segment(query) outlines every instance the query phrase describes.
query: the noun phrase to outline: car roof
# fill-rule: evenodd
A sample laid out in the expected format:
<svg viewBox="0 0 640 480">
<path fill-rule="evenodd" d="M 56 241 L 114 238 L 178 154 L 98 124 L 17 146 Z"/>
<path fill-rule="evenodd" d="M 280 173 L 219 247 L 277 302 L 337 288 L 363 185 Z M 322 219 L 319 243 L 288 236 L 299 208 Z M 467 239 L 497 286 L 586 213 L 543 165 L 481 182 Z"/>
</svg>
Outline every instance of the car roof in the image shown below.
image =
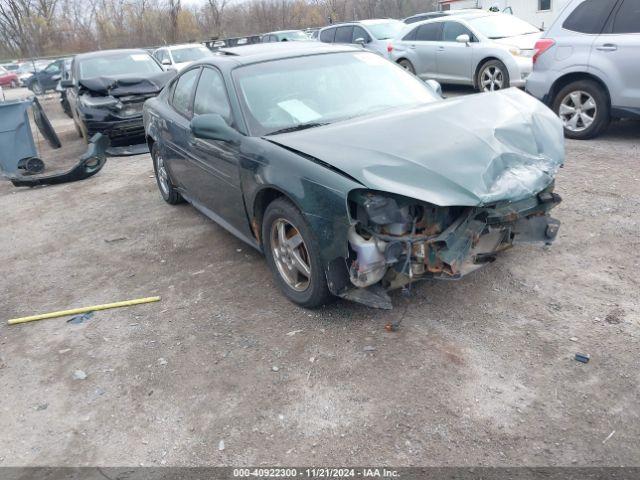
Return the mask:
<svg viewBox="0 0 640 480">
<path fill-rule="evenodd" d="M 274 31 L 263 34 L 264 35 L 277 34 L 290 33 L 297 32 L 301 32 L 301 30 L 292 29 L 290 30 L 286 30 Z"/>
<path fill-rule="evenodd" d="M 402 21 L 390 18 L 381 18 L 379 19 L 370 19 L 349 21 L 336 23 L 326 26 L 319 30 L 323 30 L 334 27 L 354 25 L 374 25 L 386 23 L 395 22 L 402 23 Z"/>
<path fill-rule="evenodd" d="M 276 43 L 253 44 L 239 47 L 223 48 L 219 50 L 219 52 L 232 58 L 241 64 L 248 64 L 281 59 L 298 57 L 311 55 L 344 52 L 357 52 L 363 49 L 346 45 L 337 45 L 318 42 L 278 42 Z M 212 60 L 204 60 L 205 63 Z"/>
<path fill-rule="evenodd" d="M 412 29 L 420 25 L 429 23 L 442 22 L 447 22 L 463 20 L 472 20 L 478 18 L 499 15 L 508 15 L 503 13 L 484 11 L 481 10 L 477 11 L 471 11 L 463 13 L 452 15 L 447 15 L 434 18 L 431 18 L 409 24 Z"/>
<path fill-rule="evenodd" d="M 85 53 L 76 55 L 75 58 L 78 60 L 82 60 L 90 58 L 97 58 L 107 56 L 122 54 L 141 54 L 143 53 L 149 55 L 148 51 L 141 49 L 114 49 L 110 50 L 104 50 Z"/>
<path fill-rule="evenodd" d="M 185 44 L 169 45 L 162 47 L 161 46 L 158 50 L 161 48 L 165 48 L 169 50 L 176 50 L 188 48 L 198 47 L 202 47 L 207 48 L 202 45 L 203 44 L 197 43 L 187 43 Z"/>
</svg>

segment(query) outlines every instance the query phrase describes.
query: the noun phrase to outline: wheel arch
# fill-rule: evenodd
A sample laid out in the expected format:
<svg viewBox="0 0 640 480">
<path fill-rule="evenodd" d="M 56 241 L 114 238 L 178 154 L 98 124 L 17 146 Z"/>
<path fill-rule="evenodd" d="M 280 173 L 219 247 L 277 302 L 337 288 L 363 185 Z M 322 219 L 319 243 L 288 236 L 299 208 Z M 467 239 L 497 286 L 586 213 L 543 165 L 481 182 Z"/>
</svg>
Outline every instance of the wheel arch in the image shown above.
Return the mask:
<svg viewBox="0 0 640 480">
<path fill-rule="evenodd" d="M 556 100 L 556 96 L 561 90 L 572 82 L 584 80 L 591 80 L 598 84 L 603 90 L 606 96 L 610 108 L 611 105 L 611 98 L 609 90 L 604 82 L 597 76 L 593 74 L 585 72 L 572 72 L 563 75 L 554 81 L 549 91 L 549 106 L 553 106 Z"/>
<path fill-rule="evenodd" d="M 304 215 L 304 211 L 296 201 L 292 197 L 276 186 L 270 185 L 265 185 L 257 191 L 253 197 L 250 222 L 252 233 L 260 245 L 262 245 L 262 241 L 261 234 L 264 215 L 269 205 L 278 198 L 283 198 L 289 201 Z"/>
</svg>

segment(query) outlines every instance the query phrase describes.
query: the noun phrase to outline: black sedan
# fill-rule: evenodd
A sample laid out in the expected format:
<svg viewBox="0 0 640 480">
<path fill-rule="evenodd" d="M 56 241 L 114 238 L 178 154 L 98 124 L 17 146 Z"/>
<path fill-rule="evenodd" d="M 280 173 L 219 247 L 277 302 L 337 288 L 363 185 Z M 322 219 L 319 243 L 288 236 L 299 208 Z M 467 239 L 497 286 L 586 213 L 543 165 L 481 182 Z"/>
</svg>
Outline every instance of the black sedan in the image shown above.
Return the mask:
<svg viewBox="0 0 640 480">
<path fill-rule="evenodd" d="M 76 55 L 71 64 L 69 78 L 64 78 L 60 83 L 65 92 L 78 134 L 88 141 L 96 133 L 101 133 L 109 138 L 112 148 L 123 148 L 118 152 L 112 149 L 112 154 L 121 153 L 140 153 L 140 151 L 129 147 L 142 145 L 146 152 L 146 147 L 142 117 L 142 109 L 144 101 L 158 94 L 168 80 L 174 77 L 175 72 L 165 72 L 157 61 L 145 50 L 107 50 Z"/>
<path fill-rule="evenodd" d="M 190 66 L 144 105 L 145 135 L 152 155 L 158 186 L 164 200 L 173 205 L 184 199 L 238 237 L 263 252 L 278 284 L 289 299 L 305 307 L 316 307 L 335 295 L 380 308 L 391 308 L 388 291 L 424 278 L 456 279 L 493 261 L 500 252 L 519 242 L 552 243 L 560 225 L 547 214 L 561 199 L 554 191 L 554 177 L 564 158 L 562 126 L 558 118 L 538 101 L 515 89 L 443 100 L 432 87 L 378 55 L 355 48 L 294 42 L 258 45 L 224 50 L 218 55 Z"/>
</svg>

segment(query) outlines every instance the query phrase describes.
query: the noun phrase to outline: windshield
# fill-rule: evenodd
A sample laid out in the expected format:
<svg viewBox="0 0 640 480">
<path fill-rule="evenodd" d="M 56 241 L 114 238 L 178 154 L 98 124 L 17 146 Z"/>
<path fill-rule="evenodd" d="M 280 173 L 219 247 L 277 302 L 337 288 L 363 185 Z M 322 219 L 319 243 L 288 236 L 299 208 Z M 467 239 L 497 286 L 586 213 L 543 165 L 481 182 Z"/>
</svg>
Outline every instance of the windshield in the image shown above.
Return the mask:
<svg viewBox="0 0 640 480">
<path fill-rule="evenodd" d="M 301 31 L 290 31 L 292 32 L 287 32 L 279 34 L 278 36 L 280 40 L 284 39 L 294 41 L 307 40 L 310 38 Z"/>
<path fill-rule="evenodd" d="M 196 61 L 211 55 L 211 51 L 205 47 L 201 46 L 195 46 L 193 47 L 176 49 L 171 51 L 173 58 L 175 63 L 180 63 L 191 62 Z"/>
<path fill-rule="evenodd" d="M 84 59 L 79 62 L 79 79 L 87 79 L 102 76 L 109 76 L 151 74 L 161 73 L 163 70 L 151 56 L 146 53 L 127 53 L 129 54 L 109 55 Z"/>
<path fill-rule="evenodd" d="M 401 106 L 418 105 L 436 101 L 437 97 L 423 82 L 376 54 L 367 52 L 348 52 L 291 58 L 250 65 L 236 69 L 234 74 L 244 112 L 253 134 L 259 136 L 306 124 L 312 125 L 329 123 Z"/>
<path fill-rule="evenodd" d="M 383 40 L 393 38 L 399 34 L 406 26 L 403 22 L 394 20 L 384 23 L 366 24 L 367 28 L 375 38 L 379 40 Z"/>
<path fill-rule="evenodd" d="M 492 39 L 498 39 L 540 32 L 540 30 L 532 25 L 518 18 L 511 15 L 495 14 L 497 15 L 490 15 L 469 20 L 470 25 L 476 29 L 480 33 L 486 37 Z"/>
</svg>

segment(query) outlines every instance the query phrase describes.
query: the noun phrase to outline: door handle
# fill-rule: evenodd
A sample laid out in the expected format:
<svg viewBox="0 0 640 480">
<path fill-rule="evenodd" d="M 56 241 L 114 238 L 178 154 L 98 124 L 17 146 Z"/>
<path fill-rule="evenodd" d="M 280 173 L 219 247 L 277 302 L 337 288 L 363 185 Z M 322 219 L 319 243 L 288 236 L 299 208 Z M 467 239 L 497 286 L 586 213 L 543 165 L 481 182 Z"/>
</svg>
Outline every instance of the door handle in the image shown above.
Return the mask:
<svg viewBox="0 0 640 480">
<path fill-rule="evenodd" d="M 600 46 L 596 47 L 597 50 L 602 51 L 616 51 L 617 49 L 617 45 L 608 43 Z"/>
<path fill-rule="evenodd" d="M 443 46 L 439 46 L 438 49 L 440 51 L 444 51 L 445 47 Z"/>
<path fill-rule="evenodd" d="M 416 45 L 410 45 L 411 50 L 412 49 L 415 49 L 416 47 Z"/>
</svg>

